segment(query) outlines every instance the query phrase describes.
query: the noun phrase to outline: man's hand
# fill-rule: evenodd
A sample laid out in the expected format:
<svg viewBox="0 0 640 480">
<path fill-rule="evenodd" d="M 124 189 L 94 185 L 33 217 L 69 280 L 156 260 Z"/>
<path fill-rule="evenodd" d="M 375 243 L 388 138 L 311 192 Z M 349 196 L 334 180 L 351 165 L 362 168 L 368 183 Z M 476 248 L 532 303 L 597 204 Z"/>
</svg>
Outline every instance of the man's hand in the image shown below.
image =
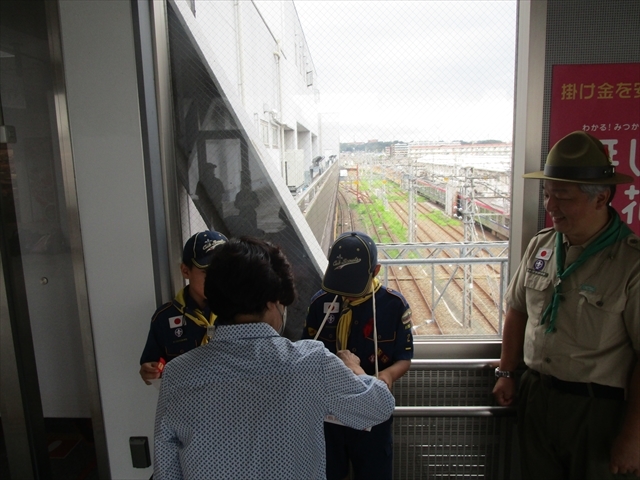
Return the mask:
<svg viewBox="0 0 640 480">
<path fill-rule="evenodd" d="M 515 399 L 516 391 L 516 381 L 512 378 L 502 377 L 497 380 L 493 390 L 493 394 L 498 404 L 502 406 L 508 406 L 512 405 Z"/>
<path fill-rule="evenodd" d="M 142 364 L 139 372 L 143 380 L 147 385 L 151 385 L 151 380 L 157 379 L 161 377 L 161 372 L 158 368 L 159 362 L 148 362 Z"/>
<path fill-rule="evenodd" d="M 614 442 L 611 451 L 610 469 L 613 474 L 632 474 L 640 478 L 640 432 L 629 432 L 623 429 Z"/>
<path fill-rule="evenodd" d="M 365 374 L 364 370 L 360 367 L 360 359 L 354 354 L 348 350 L 339 350 L 336 355 L 343 361 L 345 365 L 353 371 L 356 375 Z"/>
</svg>

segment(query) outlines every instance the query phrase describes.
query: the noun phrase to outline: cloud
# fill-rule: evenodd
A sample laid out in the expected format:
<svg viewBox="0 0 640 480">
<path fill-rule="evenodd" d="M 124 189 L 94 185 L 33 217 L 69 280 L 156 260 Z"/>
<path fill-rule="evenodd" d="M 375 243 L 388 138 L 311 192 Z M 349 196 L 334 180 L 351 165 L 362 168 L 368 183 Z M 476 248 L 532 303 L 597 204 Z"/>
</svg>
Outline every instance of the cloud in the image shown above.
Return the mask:
<svg viewBox="0 0 640 480">
<path fill-rule="evenodd" d="M 478 140 L 489 137 L 510 141 L 512 128 L 515 49 L 516 0 L 484 1 L 344 1 L 297 0 L 295 3 L 316 71 L 322 110 L 339 113 L 342 135 L 350 141 L 356 136 L 362 141 L 374 138 L 383 140 L 458 139 Z"/>
</svg>

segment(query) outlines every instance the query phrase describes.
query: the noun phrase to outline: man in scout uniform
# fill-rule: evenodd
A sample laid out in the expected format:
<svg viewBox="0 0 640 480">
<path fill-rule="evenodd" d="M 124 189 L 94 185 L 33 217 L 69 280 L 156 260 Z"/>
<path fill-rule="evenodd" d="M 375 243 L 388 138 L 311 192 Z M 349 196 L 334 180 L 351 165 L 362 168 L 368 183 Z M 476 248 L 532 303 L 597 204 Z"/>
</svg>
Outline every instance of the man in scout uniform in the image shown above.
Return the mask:
<svg viewBox="0 0 640 480">
<path fill-rule="evenodd" d="M 389 388 L 409 369 L 413 351 L 413 340 L 411 330 L 411 311 L 405 299 L 400 293 L 382 286 L 376 277 L 380 269 L 377 259 L 377 250 L 375 244 L 369 236 L 359 232 L 347 232 L 340 236 L 330 249 L 327 269 L 323 279 L 322 289 L 312 298 L 303 332 L 302 338 L 320 340 L 333 353 L 344 350 L 350 351 L 359 358 L 361 366 L 367 374 L 376 376 L 385 382 Z M 360 431 L 325 420 L 325 438 L 327 457 L 327 480 L 343 480 L 348 474 L 351 461 L 356 479 L 392 479 L 392 416 L 389 419 L 367 431 Z"/>
<path fill-rule="evenodd" d="M 493 392 L 500 405 L 512 405 L 516 395 L 514 372 L 522 359 L 528 367 L 520 380 L 518 429 L 520 440 L 523 477 L 527 479 L 592 479 L 621 478 L 613 474 L 640 474 L 640 242 L 610 205 L 617 184 L 632 183 L 634 178 L 616 172 L 602 143 L 591 135 L 578 131 L 565 136 L 549 151 L 544 171 L 523 175 L 544 181 L 544 205 L 554 227 L 541 230 L 531 241 L 509 286 L 500 365 L 496 370 L 497 381 Z"/>
<path fill-rule="evenodd" d="M 160 306 L 153 315 L 147 341 L 140 360 L 140 374 L 145 383 L 149 385 L 161 376 L 163 364 L 179 355 L 208 342 L 216 316 L 210 312 L 204 293 L 205 274 L 214 248 L 228 241 L 225 236 L 215 231 L 203 231 L 192 236 L 184 246 L 181 268 L 181 272 L 184 278 L 189 281 L 189 285 L 180 290 L 172 301 Z"/>
</svg>

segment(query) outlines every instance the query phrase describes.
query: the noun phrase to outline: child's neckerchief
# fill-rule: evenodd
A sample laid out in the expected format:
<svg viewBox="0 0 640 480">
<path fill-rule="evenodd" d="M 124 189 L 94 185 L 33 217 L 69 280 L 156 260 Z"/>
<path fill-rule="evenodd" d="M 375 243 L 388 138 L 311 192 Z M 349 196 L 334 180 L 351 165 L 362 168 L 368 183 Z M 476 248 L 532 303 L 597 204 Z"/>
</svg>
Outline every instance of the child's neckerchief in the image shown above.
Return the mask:
<svg viewBox="0 0 640 480">
<path fill-rule="evenodd" d="M 377 292 L 380 287 L 380 282 L 377 278 L 373 278 L 370 292 L 364 296 L 352 301 L 346 300 L 343 296 L 343 304 L 340 317 L 337 324 L 336 345 L 337 350 L 342 350 L 348 348 L 347 344 L 351 328 L 352 314 L 352 307 L 362 304 L 371 298 L 375 292 Z"/>
<path fill-rule="evenodd" d="M 209 311 L 207 319 L 207 314 L 198 308 L 189 308 L 187 305 L 184 293 L 184 288 L 178 292 L 175 298 L 179 305 L 183 305 L 182 310 L 183 315 L 193 321 L 197 325 L 206 329 L 206 331 L 201 341 L 201 345 L 207 344 L 212 334 L 212 328 L 216 319 L 216 315 Z"/>
</svg>

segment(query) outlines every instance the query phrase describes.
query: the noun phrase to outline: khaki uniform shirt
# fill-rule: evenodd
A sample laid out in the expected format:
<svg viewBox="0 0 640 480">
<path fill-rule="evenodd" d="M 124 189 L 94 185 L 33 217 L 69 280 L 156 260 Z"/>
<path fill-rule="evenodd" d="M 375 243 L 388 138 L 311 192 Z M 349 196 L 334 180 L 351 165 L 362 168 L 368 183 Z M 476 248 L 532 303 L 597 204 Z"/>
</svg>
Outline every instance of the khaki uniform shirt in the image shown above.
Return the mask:
<svg viewBox="0 0 640 480">
<path fill-rule="evenodd" d="M 554 229 L 543 229 L 532 239 L 507 291 L 506 301 L 510 307 L 528 315 L 524 343 L 524 361 L 531 368 L 567 381 L 599 383 L 626 389 L 640 349 L 640 239 L 633 234 L 591 256 L 562 282 L 561 292 L 564 298 L 559 307 L 554 332 L 545 333 L 550 323 L 540 324 L 542 314 L 552 299 L 553 287 L 556 280 L 555 233 Z M 565 269 L 576 260 L 586 245 L 570 247 L 565 237 Z"/>
</svg>

